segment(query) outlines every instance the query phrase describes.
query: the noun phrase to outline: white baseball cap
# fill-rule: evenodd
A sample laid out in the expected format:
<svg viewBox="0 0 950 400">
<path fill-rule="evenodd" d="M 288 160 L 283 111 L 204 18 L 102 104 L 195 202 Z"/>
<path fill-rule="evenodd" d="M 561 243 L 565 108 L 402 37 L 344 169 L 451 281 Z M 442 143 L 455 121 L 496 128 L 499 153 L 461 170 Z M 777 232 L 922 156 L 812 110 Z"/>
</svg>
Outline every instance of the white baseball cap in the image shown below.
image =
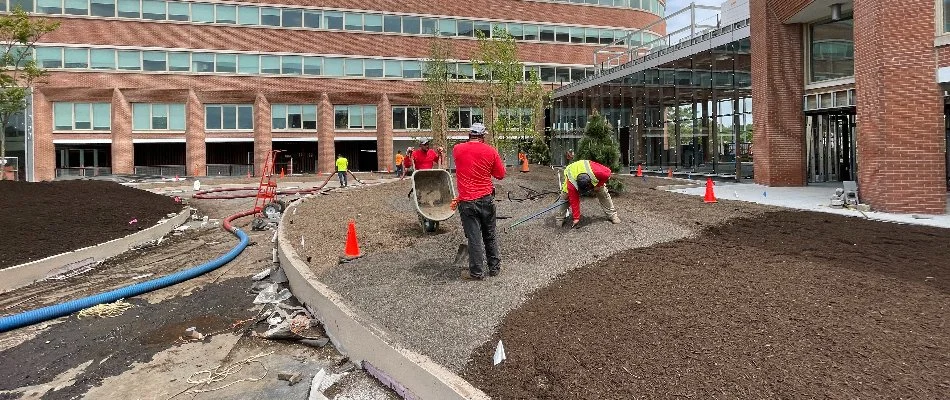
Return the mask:
<svg viewBox="0 0 950 400">
<path fill-rule="evenodd" d="M 484 135 L 486 131 L 486 127 L 481 123 L 473 123 L 470 128 L 470 134 L 474 136 L 480 136 Z"/>
</svg>

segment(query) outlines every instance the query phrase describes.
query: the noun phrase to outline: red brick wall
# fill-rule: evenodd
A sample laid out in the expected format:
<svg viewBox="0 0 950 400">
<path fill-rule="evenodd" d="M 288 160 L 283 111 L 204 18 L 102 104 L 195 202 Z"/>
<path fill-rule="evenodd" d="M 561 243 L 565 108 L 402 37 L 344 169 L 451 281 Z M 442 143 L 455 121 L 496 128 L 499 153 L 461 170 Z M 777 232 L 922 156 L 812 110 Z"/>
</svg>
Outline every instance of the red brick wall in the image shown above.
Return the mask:
<svg viewBox="0 0 950 400">
<path fill-rule="evenodd" d="M 267 159 L 272 150 L 272 121 L 271 104 L 262 92 L 258 92 L 254 104 L 254 111 L 255 115 L 254 122 L 254 160 L 255 176 L 261 175 Z"/>
<path fill-rule="evenodd" d="M 186 104 L 186 130 L 185 134 L 186 146 L 186 174 L 198 176 L 204 176 L 206 173 L 206 162 L 205 123 L 205 116 L 204 107 L 195 91 L 190 91 Z"/>
<path fill-rule="evenodd" d="M 335 171 L 334 112 L 333 107 L 328 95 L 323 93 L 318 108 L 318 145 L 317 168 L 317 173 L 329 173 Z"/>
<path fill-rule="evenodd" d="M 112 166 L 112 173 L 117 174 L 132 174 L 134 171 L 134 151 L 132 129 L 132 115 L 131 106 L 123 94 L 119 89 L 115 89 L 111 104 L 111 126 L 112 142 L 111 146 Z"/>
<path fill-rule="evenodd" d="M 855 29 L 855 84 L 857 99 L 857 140 L 859 188 L 862 201 L 870 204 L 874 209 L 897 212 L 944 213 L 946 205 L 946 171 L 942 92 L 936 82 L 937 59 L 933 45 L 935 12 L 934 2 L 930 0 L 908 0 L 897 2 L 882 0 L 863 0 L 855 3 L 854 15 Z"/>
<path fill-rule="evenodd" d="M 383 93 L 377 106 L 377 145 L 378 171 L 390 171 L 394 164 L 392 117 L 392 108 L 388 96 Z"/>
<path fill-rule="evenodd" d="M 805 184 L 805 156 L 804 151 L 802 98 L 804 85 L 802 32 L 800 25 L 786 25 L 781 22 L 795 13 L 781 0 L 751 0 L 750 5 L 751 21 L 750 19 L 752 60 L 753 140 L 755 182 L 772 186 L 801 186 Z"/>
<path fill-rule="evenodd" d="M 55 166 L 56 156 L 52 132 L 53 128 L 52 109 L 52 103 L 47 100 L 43 90 L 35 90 L 33 96 L 33 102 L 34 114 L 38 116 L 49 116 L 45 118 L 34 118 L 33 124 L 34 134 L 34 179 L 38 181 L 47 181 L 55 179 Z"/>
</svg>

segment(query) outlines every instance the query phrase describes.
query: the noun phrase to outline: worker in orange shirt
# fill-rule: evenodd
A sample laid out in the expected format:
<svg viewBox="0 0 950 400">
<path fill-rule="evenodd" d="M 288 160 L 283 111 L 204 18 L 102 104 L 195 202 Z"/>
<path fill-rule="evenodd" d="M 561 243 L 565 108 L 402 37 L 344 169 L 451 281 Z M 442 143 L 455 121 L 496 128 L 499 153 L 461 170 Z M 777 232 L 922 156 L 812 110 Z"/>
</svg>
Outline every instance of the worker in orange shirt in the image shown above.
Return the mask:
<svg viewBox="0 0 950 400">
<path fill-rule="evenodd" d="M 401 150 L 399 150 L 396 155 L 395 158 L 395 170 L 396 176 L 402 176 L 403 164 L 404 157 Z"/>
</svg>

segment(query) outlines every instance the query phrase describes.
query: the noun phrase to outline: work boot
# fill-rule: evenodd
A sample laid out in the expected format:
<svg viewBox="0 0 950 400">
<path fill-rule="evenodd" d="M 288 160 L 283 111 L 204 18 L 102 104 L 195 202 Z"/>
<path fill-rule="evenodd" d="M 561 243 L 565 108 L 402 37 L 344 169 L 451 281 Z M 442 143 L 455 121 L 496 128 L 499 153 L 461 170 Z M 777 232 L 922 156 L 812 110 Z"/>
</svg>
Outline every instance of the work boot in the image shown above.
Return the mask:
<svg viewBox="0 0 950 400">
<path fill-rule="evenodd" d="M 576 229 L 580 227 L 580 220 L 574 220 L 572 223 L 571 227 L 572 229 Z"/>
<path fill-rule="evenodd" d="M 484 280 L 484 277 L 475 276 L 471 275 L 470 271 L 466 269 L 465 270 L 461 270 L 460 274 L 460 278 L 463 280 L 468 281 L 479 281 Z"/>
<path fill-rule="evenodd" d="M 609 217 L 609 221 L 614 224 L 618 224 L 622 222 L 621 221 L 618 215 L 614 214 L 616 215 L 612 215 Z"/>
<path fill-rule="evenodd" d="M 493 269 L 489 269 L 488 275 L 491 277 L 494 277 L 500 274 L 500 266 Z"/>
</svg>

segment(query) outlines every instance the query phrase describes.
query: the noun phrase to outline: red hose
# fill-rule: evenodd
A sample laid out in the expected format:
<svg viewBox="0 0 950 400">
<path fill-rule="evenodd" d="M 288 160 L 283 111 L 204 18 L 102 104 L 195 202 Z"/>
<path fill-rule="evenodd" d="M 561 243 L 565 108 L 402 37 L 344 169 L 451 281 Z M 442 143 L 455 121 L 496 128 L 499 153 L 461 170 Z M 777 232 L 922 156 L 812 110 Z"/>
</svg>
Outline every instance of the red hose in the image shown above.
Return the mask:
<svg viewBox="0 0 950 400">
<path fill-rule="evenodd" d="M 253 215 L 257 212 L 253 209 L 245 211 L 241 212 L 231 215 L 224 219 L 222 224 L 224 229 L 228 231 L 233 233 L 235 228 L 231 224 L 232 220 L 246 216 Z"/>
</svg>

